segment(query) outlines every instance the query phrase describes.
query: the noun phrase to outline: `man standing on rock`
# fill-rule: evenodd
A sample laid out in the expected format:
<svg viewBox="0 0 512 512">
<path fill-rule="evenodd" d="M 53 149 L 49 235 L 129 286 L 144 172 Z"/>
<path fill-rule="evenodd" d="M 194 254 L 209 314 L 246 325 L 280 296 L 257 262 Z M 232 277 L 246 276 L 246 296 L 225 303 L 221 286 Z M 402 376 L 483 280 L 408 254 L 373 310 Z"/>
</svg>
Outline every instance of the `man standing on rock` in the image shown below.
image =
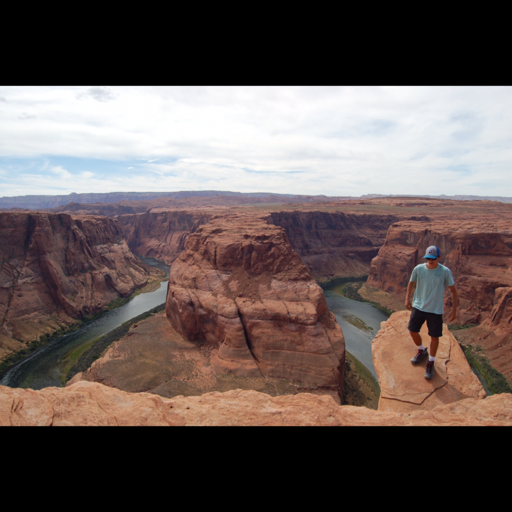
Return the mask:
<svg viewBox="0 0 512 512">
<path fill-rule="evenodd" d="M 429 246 L 424 257 L 427 263 L 417 265 L 414 269 L 408 284 L 405 302 L 405 307 L 412 311 L 408 327 L 411 336 L 419 351 L 410 361 L 415 366 L 428 356 L 428 349 L 423 345 L 420 330 L 426 320 L 428 328 L 428 334 L 431 338 L 430 355 L 424 376 L 427 379 L 432 379 L 434 374 L 434 363 L 439 343 L 439 339 L 442 335 L 443 319 L 443 298 L 445 285 L 449 286 L 452 298 L 453 308 L 449 319 L 450 323 L 457 317 L 458 296 L 451 271 L 439 263 L 440 251 L 437 246 Z M 416 287 L 412 304 L 411 303 L 411 294 Z"/>
</svg>

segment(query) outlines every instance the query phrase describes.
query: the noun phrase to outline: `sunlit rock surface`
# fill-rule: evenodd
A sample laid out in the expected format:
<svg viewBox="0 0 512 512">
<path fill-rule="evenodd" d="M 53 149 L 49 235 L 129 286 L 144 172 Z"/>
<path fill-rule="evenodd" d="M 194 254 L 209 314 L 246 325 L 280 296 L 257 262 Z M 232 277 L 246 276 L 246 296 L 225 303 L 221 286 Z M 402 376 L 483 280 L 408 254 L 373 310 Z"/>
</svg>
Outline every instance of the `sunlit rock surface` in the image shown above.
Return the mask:
<svg viewBox="0 0 512 512">
<path fill-rule="evenodd" d="M 343 335 L 332 313 L 328 310 L 323 291 L 311 277 L 310 272 L 290 245 L 284 229 L 273 225 L 258 217 L 241 215 L 215 218 L 189 236 L 185 250 L 172 265 L 166 305 L 166 314 L 176 331 L 189 340 L 204 340 L 217 350 L 212 359 L 215 371 L 249 377 L 264 376 L 302 382 L 310 386 L 335 390 L 342 396 L 345 347 Z"/>
<path fill-rule="evenodd" d="M 430 410 L 439 405 L 451 403 L 466 398 L 485 398 L 486 394 L 480 382 L 471 369 L 457 341 L 444 324 L 443 335 L 440 339 L 434 366 L 435 370 L 433 379 L 429 380 L 424 378 L 426 359 L 417 365 L 412 365 L 410 360 L 418 351 L 409 334 L 407 327 L 410 315 L 409 311 L 395 312 L 387 322 L 383 322 L 381 328 L 372 342 L 373 360 L 381 389 L 381 394 L 378 409 L 382 411 L 411 412 L 418 410 Z M 420 332 L 425 346 L 429 349 L 430 341 L 425 323 Z"/>
<path fill-rule="evenodd" d="M 371 410 L 363 407 L 340 406 L 330 397 L 303 393 L 295 395 L 274 397 L 254 391 L 235 390 L 224 393 L 215 392 L 195 397 L 178 397 L 167 399 L 147 393 L 129 393 L 97 383 L 79 382 L 67 388 L 46 388 L 38 391 L 0 386 L 0 426 L 40 425 L 45 426 L 97 425 L 190 426 L 360 426 L 410 425 L 455 426 L 459 425 L 498 426 L 512 425 L 512 394 L 497 395 L 484 399 L 467 398 L 447 405 L 440 405 L 430 410 L 421 410 L 411 413 L 387 412 Z"/>
</svg>

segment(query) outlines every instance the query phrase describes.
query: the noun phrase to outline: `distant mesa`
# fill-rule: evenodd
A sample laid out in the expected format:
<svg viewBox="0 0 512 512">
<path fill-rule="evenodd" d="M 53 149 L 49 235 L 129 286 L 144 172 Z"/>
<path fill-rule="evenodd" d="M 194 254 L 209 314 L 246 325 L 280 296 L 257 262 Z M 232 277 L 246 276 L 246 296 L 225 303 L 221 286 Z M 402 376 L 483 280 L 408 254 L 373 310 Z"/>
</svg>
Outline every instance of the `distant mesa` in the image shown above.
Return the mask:
<svg viewBox="0 0 512 512">
<path fill-rule="evenodd" d="M 459 195 L 449 196 L 442 195 L 438 196 L 422 196 L 365 194 L 359 197 L 345 196 L 279 194 L 268 192 L 246 193 L 227 191 L 209 191 L 146 192 L 72 193 L 65 195 L 31 195 L 7 197 L 0 197 L 0 209 L 25 208 L 34 210 L 59 208 L 72 202 L 86 205 L 94 203 L 103 204 L 134 202 L 146 202 L 161 199 L 174 200 L 220 198 L 231 198 L 230 202 L 223 202 L 227 204 L 245 204 L 250 202 L 263 203 L 281 202 L 288 203 L 305 203 L 312 202 L 323 203 L 348 199 L 401 198 L 408 200 L 412 197 L 418 197 L 430 199 L 464 201 L 484 200 L 511 203 L 512 197 Z"/>
<path fill-rule="evenodd" d="M 48 209 L 60 207 L 71 202 L 85 204 L 98 203 L 102 204 L 109 203 L 118 203 L 124 201 L 149 201 L 157 199 L 172 199 L 176 200 L 194 198 L 230 197 L 236 199 L 243 203 L 249 199 L 254 200 L 259 200 L 263 199 L 267 202 L 279 200 L 289 202 L 293 201 L 297 202 L 310 200 L 325 201 L 332 199 L 325 196 L 316 196 L 285 194 L 277 194 L 261 192 L 255 193 L 245 193 L 225 191 L 180 191 L 176 192 L 121 192 L 99 193 L 72 193 L 65 195 L 32 195 L 8 197 L 0 197 L 0 209 L 19 208 L 38 209 Z"/>
</svg>

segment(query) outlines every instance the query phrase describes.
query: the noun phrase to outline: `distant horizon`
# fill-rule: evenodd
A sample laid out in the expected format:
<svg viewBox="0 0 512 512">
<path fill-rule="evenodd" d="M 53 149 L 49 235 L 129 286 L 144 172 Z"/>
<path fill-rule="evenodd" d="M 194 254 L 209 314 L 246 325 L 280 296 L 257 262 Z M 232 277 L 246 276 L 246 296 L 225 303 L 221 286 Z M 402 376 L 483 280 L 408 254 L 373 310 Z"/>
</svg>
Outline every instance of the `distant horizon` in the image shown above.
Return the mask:
<svg viewBox="0 0 512 512">
<path fill-rule="evenodd" d="M 512 203 L 512 197 L 500 196 L 454 195 L 425 195 L 403 194 L 366 194 L 358 196 L 336 196 L 297 194 L 278 194 L 270 192 L 263 192 L 247 193 L 235 191 L 220 191 L 212 190 L 206 191 L 190 190 L 186 191 L 137 192 L 133 191 L 127 192 L 107 192 L 56 194 L 37 194 L 9 197 L 0 197 L 0 210 L 19 209 L 50 209 L 73 204 L 116 204 L 122 202 L 130 202 L 153 201 L 159 199 L 168 199 L 177 201 L 185 199 L 222 197 L 259 198 L 274 196 L 278 202 L 280 198 L 286 203 L 295 198 L 300 204 L 302 197 L 306 203 L 311 198 L 318 198 L 314 202 L 318 204 L 325 202 L 340 200 L 374 199 L 385 198 L 413 198 L 459 200 L 487 200 L 505 203 Z"/>
<path fill-rule="evenodd" d="M 147 190 L 138 191 L 132 190 L 128 191 L 118 190 L 114 190 L 106 192 L 70 192 L 66 194 L 29 194 L 14 196 L 0 196 L 0 199 L 47 196 L 50 197 L 65 197 L 75 195 L 94 195 L 117 194 L 166 194 L 196 192 L 216 192 L 221 195 L 224 193 L 246 195 L 257 195 L 266 196 L 273 195 L 291 197 L 299 196 L 310 197 L 319 197 L 336 198 L 341 197 L 345 198 L 350 197 L 359 198 L 366 197 L 370 198 L 385 197 L 444 197 L 448 198 L 457 197 L 498 197 L 502 199 L 512 199 L 512 196 L 485 195 L 471 194 L 439 194 L 435 195 L 431 194 L 410 194 L 412 193 L 394 194 L 368 193 L 352 196 L 346 195 L 342 196 L 321 194 L 291 193 L 281 193 L 264 191 L 244 192 L 233 190 L 218 190 L 212 189 L 208 190 L 192 189 L 187 190 L 165 190 L 158 192 Z"/>
</svg>

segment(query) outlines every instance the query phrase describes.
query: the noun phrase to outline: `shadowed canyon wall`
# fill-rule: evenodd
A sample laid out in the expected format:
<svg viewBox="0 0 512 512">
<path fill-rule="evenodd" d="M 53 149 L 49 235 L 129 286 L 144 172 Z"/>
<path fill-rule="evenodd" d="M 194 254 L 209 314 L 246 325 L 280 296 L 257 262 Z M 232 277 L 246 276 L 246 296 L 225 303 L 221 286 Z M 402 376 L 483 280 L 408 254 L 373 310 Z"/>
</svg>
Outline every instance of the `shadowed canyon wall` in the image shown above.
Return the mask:
<svg viewBox="0 0 512 512">
<path fill-rule="evenodd" d="M 389 226 L 401 218 L 394 215 L 347 214 L 342 212 L 328 212 L 316 211 L 304 212 L 270 212 L 270 219 L 272 223 L 285 229 L 292 247 L 300 256 L 318 282 L 323 282 L 340 277 L 351 277 L 368 275 L 371 261 L 377 254 L 380 248 L 384 243 Z"/>
<path fill-rule="evenodd" d="M 127 243 L 133 253 L 140 256 L 156 258 L 165 262 L 170 265 L 185 248 L 185 244 L 190 233 L 194 233 L 200 225 L 207 223 L 212 216 L 204 213 L 158 209 L 143 214 L 123 215 L 117 217 L 118 223 L 122 226 Z"/>
<path fill-rule="evenodd" d="M 135 289 L 147 283 L 151 270 L 132 254 L 123 238 L 122 230 L 115 220 L 104 217 L 76 217 L 65 214 L 25 213 L 0 213 L 0 232 L 2 243 L 0 247 L 0 358 L 25 347 L 24 343 L 38 339 L 40 335 L 52 332 L 73 323 L 87 315 L 99 312 L 115 298 L 129 296 Z"/>
<path fill-rule="evenodd" d="M 292 247 L 300 256 L 318 282 L 324 282 L 339 277 L 351 277 L 368 275 L 372 258 L 376 256 L 386 237 L 387 231 L 390 225 L 404 217 L 395 215 L 346 214 L 342 212 L 302 211 L 284 211 L 267 213 L 269 222 L 285 229 Z M 120 215 L 117 219 L 123 228 L 128 245 L 134 254 L 161 259 L 170 265 L 184 249 L 188 235 L 195 232 L 199 226 L 207 223 L 213 214 L 193 210 L 187 211 L 167 210 L 163 208 L 142 214 Z"/>
</svg>

